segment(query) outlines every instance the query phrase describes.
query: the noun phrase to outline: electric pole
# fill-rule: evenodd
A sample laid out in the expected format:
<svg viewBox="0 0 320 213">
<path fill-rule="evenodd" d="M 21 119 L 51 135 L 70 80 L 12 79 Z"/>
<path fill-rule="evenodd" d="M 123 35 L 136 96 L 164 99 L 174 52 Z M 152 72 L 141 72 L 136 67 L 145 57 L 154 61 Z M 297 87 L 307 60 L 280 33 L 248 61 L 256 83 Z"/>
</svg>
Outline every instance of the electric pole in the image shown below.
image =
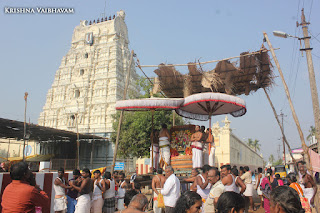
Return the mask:
<svg viewBox="0 0 320 213">
<path fill-rule="evenodd" d="M 319 102 L 317 89 L 314 70 L 312 58 L 311 51 L 314 48 L 310 48 L 310 38 L 311 38 L 308 34 L 308 26 L 310 23 L 305 21 L 304 9 L 302 9 L 301 21 L 300 25 L 297 21 L 297 28 L 299 25 L 302 26 L 303 34 L 303 38 L 299 38 L 303 40 L 304 40 L 305 45 L 305 49 L 300 49 L 300 51 L 305 51 L 306 53 L 308 68 L 310 85 L 313 108 L 313 110 L 316 132 L 315 130 L 315 135 L 317 142 L 318 153 L 320 153 L 320 115 Z"/>
<path fill-rule="evenodd" d="M 285 150 L 285 143 L 284 138 L 282 135 L 283 149 L 283 154 L 284 158 L 283 156 L 284 165 L 286 165 L 286 161 Z M 284 117 L 286 117 L 286 114 L 285 116 L 281 110 L 281 114 L 277 116 L 280 116 L 282 120 L 282 126 L 284 132 L 284 125 L 283 120 L 284 122 Z"/>
</svg>

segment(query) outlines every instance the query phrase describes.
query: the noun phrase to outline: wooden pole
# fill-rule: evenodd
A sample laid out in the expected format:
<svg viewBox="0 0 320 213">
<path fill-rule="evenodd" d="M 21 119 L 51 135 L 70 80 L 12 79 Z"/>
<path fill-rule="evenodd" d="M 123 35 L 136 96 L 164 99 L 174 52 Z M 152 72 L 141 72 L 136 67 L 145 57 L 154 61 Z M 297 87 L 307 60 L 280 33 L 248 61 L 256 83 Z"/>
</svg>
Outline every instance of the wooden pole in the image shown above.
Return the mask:
<svg viewBox="0 0 320 213">
<path fill-rule="evenodd" d="M 318 153 L 320 153 L 320 112 L 318 95 L 316 82 L 315 77 L 313 62 L 311 52 L 312 48 L 310 48 L 310 38 L 308 32 L 308 25 L 311 23 L 306 22 L 304 13 L 304 9 L 302 9 L 301 21 L 302 21 L 300 25 L 302 26 L 303 34 L 304 38 L 303 38 L 305 45 L 305 49 L 301 49 L 301 50 L 306 52 L 306 56 L 307 60 L 309 77 L 311 94 L 313 107 L 314 120 L 315 124 L 315 136 L 318 143 L 317 144 Z"/>
<path fill-rule="evenodd" d="M 120 115 L 117 131 L 116 142 L 114 152 L 113 161 L 111 169 L 111 173 L 113 173 L 114 170 L 117 153 L 119 142 L 120 136 L 120 132 L 123 119 L 124 114 L 124 110 L 121 110 Z M 124 90 L 123 99 L 124 100 L 126 99 L 127 91 L 129 84 L 131 70 L 133 59 L 134 52 L 132 49 L 129 64 L 127 70 L 127 72 L 125 86 Z"/>
<path fill-rule="evenodd" d="M 265 88 L 263 88 L 268 100 L 271 107 L 273 111 L 275 117 L 280 128 L 283 138 L 284 144 L 285 142 L 288 147 L 289 151 L 289 153 L 294 163 L 294 167 L 297 173 L 299 171 L 297 167 L 297 163 L 292 154 L 292 150 L 285 136 L 284 129 L 283 130 L 283 125 L 281 125 L 280 121 L 277 115 L 277 113 L 271 100 Z"/>
<path fill-rule="evenodd" d="M 10 138 L 9 140 L 8 146 L 7 157 L 7 161 L 9 157 L 10 145 Z"/>
<path fill-rule="evenodd" d="M 152 126 L 151 133 L 153 136 L 151 142 L 151 159 L 152 157 L 151 161 L 152 163 L 151 165 L 152 169 L 155 168 L 154 165 L 154 151 L 153 142 L 155 137 L 154 130 L 154 111 L 156 110 L 152 109 L 151 111 L 152 115 Z"/>
<path fill-rule="evenodd" d="M 175 112 L 176 111 L 172 110 L 173 121 L 172 125 L 174 128 L 175 124 Z"/>
<path fill-rule="evenodd" d="M 29 93 L 25 92 L 24 101 L 25 99 L 25 104 L 24 119 L 24 129 L 23 142 L 24 140 L 23 149 L 23 161 L 27 160 L 25 158 L 25 153 L 26 137 L 26 118 L 27 104 L 27 100 L 28 94 Z"/>
<path fill-rule="evenodd" d="M 265 38 L 267 42 L 271 53 L 273 57 L 275 63 L 279 72 L 282 82 L 284 86 L 285 92 L 289 103 L 296 126 L 299 134 L 302 146 L 303 149 L 306 162 L 307 168 L 310 172 L 312 175 L 312 169 L 311 165 L 310 158 L 307 145 L 306 145 L 303 133 L 297 116 L 291 99 L 288 87 L 285 81 L 280 65 L 278 61 L 271 43 L 266 33 L 264 31 L 263 33 Z"/>
<path fill-rule="evenodd" d="M 93 132 L 93 137 L 91 145 L 91 149 L 90 164 L 92 170 L 93 167 L 93 160 L 94 146 L 94 134 Z"/>
<path fill-rule="evenodd" d="M 78 113 L 76 113 L 76 123 L 77 139 L 76 143 L 77 147 L 77 157 L 76 155 L 77 159 L 77 169 L 81 170 L 80 169 L 80 143 L 79 138 L 78 123 Z"/>
</svg>

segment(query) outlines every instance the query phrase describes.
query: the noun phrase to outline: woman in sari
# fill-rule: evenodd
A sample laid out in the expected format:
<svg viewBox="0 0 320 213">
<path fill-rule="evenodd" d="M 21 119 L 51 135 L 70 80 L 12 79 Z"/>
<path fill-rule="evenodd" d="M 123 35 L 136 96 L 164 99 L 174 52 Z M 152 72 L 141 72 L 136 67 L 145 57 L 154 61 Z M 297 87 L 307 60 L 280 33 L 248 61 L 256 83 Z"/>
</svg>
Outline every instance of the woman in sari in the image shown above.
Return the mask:
<svg viewBox="0 0 320 213">
<path fill-rule="evenodd" d="M 296 190 L 300 198 L 300 199 L 302 206 L 306 213 L 311 213 L 311 208 L 308 201 L 304 196 L 303 190 L 302 189 L 300 185 L 296 182 L 297 180 L 296 175 L 293 173 L 289 173 L 287 176 L 287 180 L 289 184 L 289 188 L 290 187 Z"/>
<path fill-rule="evenodd" d="M 262 179 L 261 184 L 262 185 L 260 185 L 264 200 L 264 208 L 266 213 L 270 213 L 270 195 L 272 190 L 278 186 L 278 182 L 276 178 L 273 177 L 273 173 L 272 169 L 269 168 L 267 171 L 267 175 L 266 177 Z"/>
</svg>

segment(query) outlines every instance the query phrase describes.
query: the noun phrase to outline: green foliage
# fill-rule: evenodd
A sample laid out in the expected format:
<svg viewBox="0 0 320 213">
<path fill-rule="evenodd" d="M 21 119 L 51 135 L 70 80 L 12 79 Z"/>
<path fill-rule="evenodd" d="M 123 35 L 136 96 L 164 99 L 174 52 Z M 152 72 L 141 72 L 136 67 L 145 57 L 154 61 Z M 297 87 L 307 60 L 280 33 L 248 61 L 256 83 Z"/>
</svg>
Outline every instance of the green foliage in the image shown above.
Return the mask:
<svg viewBox="0 0 320 213">
<path fill-rule="evenodd" d="M 137 111 L 135 112 L 125 112 L 120 133 L 120 137 L 118 151 L 117 155 L 120 157 L 142 157 L 149 156 L 149 151 L 151 144 L 150 138 L 152 126 L 152 115 L 151 111 Z M 154 128 L 160 131 L 162 123 L 166 123 L 169 129 L 171 128 L 173 116 L 172 115 L 172 111 L 154 111 Z M 111 137 L 111 139 L 114 143 L 116 140 L 116 133 L 118 125 L 120 112 L 117 112 L 116 119 L 113 125 L 114 132 Z M 177 125 L 183 125 L 184 123 L 181 117 L 176 116 L 175 121 Z"/>
<path fill-rule="evenodd" d="M 142 157 L 149 156 L 151 143 L 150 138 L 152 126 L 152 111 L 135 111 L 133 112 L 124 112 L 120 135 L 118 150 L 117 156 L 122 157 Z M 169 129 L 171 128 L 173 119 L 172 111 L 159 110 L 154 112 L 154 129 L 161 130 L 161 124 L 166 123 Z M 152 87 L 147 79 L 141 78 L 137 82 L 137 86 L 140 91 L 140 98 L 149 98 Z M 120 114 L 118 111 L 114 118 L 113 129 L 114 131 L 111 136 L 111 140 L 115 143 Z M 184 125 L 184 120 L 180 117 L 175 115 L 175 125 Z M 158 94 L 154 94 L 154 97 L 163 97 Z"/>
<path fill-rule="evenodd" d="M 316 130 L 314 126 L 310 126 L 309 133 L 308 137 L 307 135 L 307 140 L 310 140 L 312 136 L 314 136 L 316 132 Z"/>
<path fill-rule="evenodd" d="M 272 165 L 274 161 L 274 157 L 272 153 L 269 157 L 269 161 Z"/>
<path fill-rule="evenodd" d="M 249 137 L 247 144 L 248 146 L 255 150 L 256 153 L 258 149 L 258 151 L 260 151 L 261 143 L 260 145 L 259 140 L 255 139 L 254 141 L 250 138 Z"/>
<path fill-rule="evenodd" d="M 272 164 L 272 166 L 284 165 L 283 164 L 283 163 L 282 159 L 278 159 L 277 161 Z"/>
</svg>

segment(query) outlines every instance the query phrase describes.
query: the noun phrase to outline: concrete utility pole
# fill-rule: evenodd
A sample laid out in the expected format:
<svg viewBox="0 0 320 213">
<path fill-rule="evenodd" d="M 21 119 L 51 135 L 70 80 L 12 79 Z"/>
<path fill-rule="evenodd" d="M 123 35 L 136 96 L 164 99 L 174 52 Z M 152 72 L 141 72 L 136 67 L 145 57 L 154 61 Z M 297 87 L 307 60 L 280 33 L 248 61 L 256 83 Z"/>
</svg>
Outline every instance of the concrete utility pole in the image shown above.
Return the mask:
<svg viewBox="0 0 320 213">
<path fill-rule="evenodd" d="M 284 138 L 282 135 L 283 147 L 283 152 L 284 158 L 283 156 L 284 164 L 285 165 L 286 165 L 286 161 L 285 150 L 285 143 Z M 280 116 L 282 120 L 282 126 L 284 132 L 284 125 L 283 120 L 284 122 L 283 117 L 287 117 L 283 114 L 282 110 L 280 115 L 277 116 Z"/>
<path fill-rule="evenodd" d="M 316 132 L 315 131 L 315 136 L 318 143 L 317 142 L 318 153 L 320 153 L 320 115 L 319 102 L 317 89 L 314 70 L 312 58 L 311 51 L 314 48 L 310 48 L 310 38 L 311 38 L 308 33 L 308 26 L 310 23 L 305 21 L 304 9 L 302 9 L 301 21 L 300 25 L 297 21 L 297 26 L 302 26 L 303 34 L 304 37 L 300 39 L 304 40 L 305 45 L 305 49 L 300 49 L 301 51 L 305 51 L 306 53 L 308 68 L 310 85 L 311 93 L 313 108 L 314 119 Z"/>
<path fill-rule="evenodd" d="M 23 161 L 27 160 L 24 158 L 26 157 L 25 154 L 26 136 L 26 118 L 27 104 L 27 100 L 28 94 L 29 93 L 25 92 L 24 101 L 25 99 L 25 104 L 24 119 L 24 133 L 23 138 L 24 142 L 23 149 Z"/>
</svg>

